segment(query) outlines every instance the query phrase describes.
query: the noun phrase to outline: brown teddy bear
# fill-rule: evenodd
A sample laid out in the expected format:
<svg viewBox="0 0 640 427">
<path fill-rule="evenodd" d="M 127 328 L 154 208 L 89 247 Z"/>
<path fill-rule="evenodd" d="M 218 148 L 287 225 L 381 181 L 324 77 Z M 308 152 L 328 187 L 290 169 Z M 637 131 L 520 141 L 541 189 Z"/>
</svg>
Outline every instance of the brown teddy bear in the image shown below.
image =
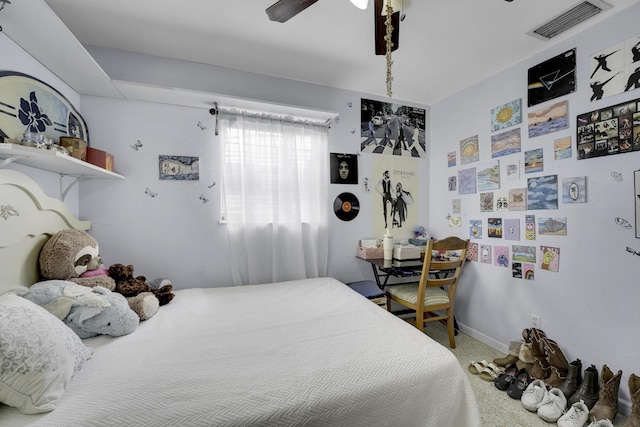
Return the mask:
<svg viewBox="0 0 640 427">
<path fill-rule="evenodd" d="M 97 241 L 84 231 L 74 230 L 62 230 L 52 236 L 43 246 L 39 255 L 39 267 L 42 278 L 50 280 L 58 279 L 71 281 L 83 286 L 92 287 L 101 286 L 111 291 L 115 291 L 116 283 L 104 266 L 100 255 Z M 129 296 L 125 295 L 130 308 L 136 313 L 141 320 L 145 320 L 153 316 L 158 310 L 160 304 L 158 298 L 151 292 L 143 292 Z"/>
<path fill-rule="evenodd" d="M 127 297 L 131 297 L 144 292 L 152 292 L 157 298 L 160 305 L 168 304 L 175 296 L 172 292 L 172 285 L 167 279 L 155 282 L 163 284 L 159 289 L 148 284 L 145 276 L 133 276 L 134 269 L 133 265 L 113 264 L 108 269 L 110 277 L 115 280 L 115 291 Z"/>
</svg>

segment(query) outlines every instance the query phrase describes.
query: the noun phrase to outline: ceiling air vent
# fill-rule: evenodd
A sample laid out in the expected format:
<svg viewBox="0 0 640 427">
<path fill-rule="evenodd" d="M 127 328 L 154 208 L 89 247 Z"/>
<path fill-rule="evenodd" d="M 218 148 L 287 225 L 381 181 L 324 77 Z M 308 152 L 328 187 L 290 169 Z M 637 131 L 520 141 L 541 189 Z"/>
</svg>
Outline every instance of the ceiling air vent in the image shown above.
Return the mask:
<svg viewBox="0 0 640 427">
<path fill-rule="evenodd" d="M 537 28 L 530 31 L 527 34 L 546 41 L 568 30 L 603 11 L 611 8 L 612 6 L 601 0 L 590 0 L 584 1 L 569 9 L 563 12 Z"/>
</svg>

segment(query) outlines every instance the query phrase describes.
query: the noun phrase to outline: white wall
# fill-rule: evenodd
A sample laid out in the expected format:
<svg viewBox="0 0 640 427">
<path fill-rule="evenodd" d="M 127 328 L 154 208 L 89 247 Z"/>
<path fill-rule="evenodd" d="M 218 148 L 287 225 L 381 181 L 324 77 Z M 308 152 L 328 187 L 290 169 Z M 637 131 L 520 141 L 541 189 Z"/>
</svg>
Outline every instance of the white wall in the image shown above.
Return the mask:
<svg viewBox="0 0 640 427">
<path fill-rule="evenodd" d="M 616 224 L 615 217 L 625 218 L 633 224 L 635 216 L 633 173 L 640 165 L 640 153 L 636 152 L 583 160 L 576 160 L 576 115 L 640 97 L 638 90 L 591 102 L 589 56 L 639 34 L 637 23 L 640 16 L 640 5 L 636 5 L 595 27 L 565 42 L 437 104 L 432 107 L 432 137 L 430 226 L 433 233 L 440 236 L 454 234 L 464 237 L 469 236 L 469 219 L 483 219 L 484 239 L 474 241 L 481 244 L 509 246 L 514 243 L 527 245 L 560 247 L 560 271 L 556 273 L 539 269 L 539 256 L 533 281 L 512 278 L 512 270 L 478 262 L 468 262 L 458 291 L 456 312 L 458 320 L 471 333 L 505 351 L 509 341 L 521 339 L 521 331 L 530 325 L 530 313 L 541 316 L 541 328 L 560 345 L 569 361 L 581 358 L 584 367 L 595 364 L 599 371 L 605 363 L 615 372 L 623 370 L 621 397 L 628 404 L 627 380 L 629 373 L 640 373 L 640 342 L 635 338 L 640 322 L 638 274 L 640 270 L 640 258 L 625 251 L 627 245 L 640 251 L 640 243 L 632 229 L 624 229 Z M 502 164 L 511 159 L 523 159 L 524 151 L 539 148 L 544 149 L 544 169 L 543 173 L 523 174 L 519 182 L 506 182 L 503 170 L 501 189 L 526 187 L 526 179 L 533 176 L 558 175 L 559 182 L 566 177 L 587 176 L 588 202 L 584 204 L 563 204 L 560 197 L 558 210 L 497 213 L 480 213 L 479 194 L 463 195 L 447 191 L 447 178 L 468 167 L 485 165 L 491 158 L 490 109 L 519 98 L 523 100 L 522 153 L 498 158 Z M 577 92 L 531 108 L 535 110 L 563 99 L 569 100 L 570 128 L 535 138 L 527 138 L 527 72 L 530 67 L 577 46 Z M 523 233 L 520 242 L 486 237 L 488 217 L 519 218 L 524 232 L 524 214 L 533 214 L 538 217 L 566 217 L 568 221 L 568 236 L 537 235 L 537 241 L 526 241 Z M 480 142 L 480 161 L 460 166 L 460 140 L 477 134 Z M 570 135 L 574 150 L 572 159 L 554 160 L 553 149 L 554 140 Z M 450 228 L 446 219 L 453 198 L 462 200 L 462 228 Z M 447 153 L 457 151 L 458 166 L 447 167 Z M 616 182 L 611 175 L 612 171 L 622 173 L 624 182 Z"/>
<path fill-rule="evenodd" d="M 94 223 L 90 232 L 100 243 L 102 255 L 107 264 L 119 262 L 134 264 L 137 273 L 151 278 L 170 277 L 177 288 L 200 286 L 225 286 L 231 283 L 225 227 L 219 224 L 219 186 L 208 188 L 214 181 L 219 183 L 218 139 L 213 134 L 213 122 L 207 108 L 193 108 L 173 105 L 82 96 L 81 109 L 76 96 L 70 98 L 87 122 L 93 147 L 105 150 L 115 155 L 115 171 L 125 176 L 125 180 L 89 180 L 80 183 L 80 214 Z M 112 79 L 198 91 L 265 102 L 339 113 L 339 120 L 333 124 L 329 132 L 330 152 L 359 153 L 360 98 L 374 98 L 368 95 L 199 64 L 92 47 L 90 52 Z M 330 211 L 329 262 L 328 274 L 346 282 L 372 277 L 370 265 L 354 258 L 358 239 L 372 236 L 373 220 L 372 199 L 377 193 L 363 194 L 361 185 L 330 185 L 326 208 Z M 159 154 L 200 156 L 201 178 L 199 182 L 182 182 L 158 181 L 157 162 Z M 0 67 L 34 75 L 57 88 L 60 81 L 1 33 L 2 48 Z M 344 190 L 358 195 L 362 209 L 356 220 L 348 222 L 339 221 L 333 213 L 333 199 Z M 428 182 L 427 159 L 419 159 L 419 169 L 423 195 L 420 199 L 418 223 L 426 224 Z M 364 154 L 359 157 L 359 176 L 371 178 L 372 154 Z M 60 179 L 54 174 L 44 173 L 41 185 L 47 186 Z M 131 147 L 139 139 L 144 146 L 135 152 Z M 206 124 L 209 128 L 204 132 L 197 127 L 198 120 Z M 154 199 L 145 194 L 146 188 L 158 194 Z M 42 171 L 28 170 L 30 175 L 40 177 Z M 4 56 L 5 46 L 13 54 Z M 210 200 L 202 204 L 200 194 Z M 71 192 L 66 199 L 74 201 Z M 421 108 L 426 106 L 404 103 Z M 329 167 L 329 152 L 326 161 Z"/>
</svg>

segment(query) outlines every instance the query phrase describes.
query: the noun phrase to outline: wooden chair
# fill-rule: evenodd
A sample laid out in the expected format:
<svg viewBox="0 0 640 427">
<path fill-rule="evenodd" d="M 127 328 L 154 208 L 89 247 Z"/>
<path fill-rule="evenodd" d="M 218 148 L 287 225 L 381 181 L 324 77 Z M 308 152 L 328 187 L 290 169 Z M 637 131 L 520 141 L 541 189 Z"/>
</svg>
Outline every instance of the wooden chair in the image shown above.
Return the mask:
<svg viewBox="0 0 640 427">
<path fill-rule="evenodd" d="M 452 236 L 437 241 L 429 240 L 425 252 L 425 257 L 419 283 L 409 283 L 389 286 L 385 288 L 387 299 L 387 310 L 391 312 L 391 301 L 394 301 L 416 312 L 415 326 L 423 332 L 425 322 L 438 321 L 447 325 L 451 349 L 455 348 L 454 317 L 454 308 L 456 287 L 464 265 L 469 244 L 469 239 L 463 240 L 457 237 Z"/>
</svg>

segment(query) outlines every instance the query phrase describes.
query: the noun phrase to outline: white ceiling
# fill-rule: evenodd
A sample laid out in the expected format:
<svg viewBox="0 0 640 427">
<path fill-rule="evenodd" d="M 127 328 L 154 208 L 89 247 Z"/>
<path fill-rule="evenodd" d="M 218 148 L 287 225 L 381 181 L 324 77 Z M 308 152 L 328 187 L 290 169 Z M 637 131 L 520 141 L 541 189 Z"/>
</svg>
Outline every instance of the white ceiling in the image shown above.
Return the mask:
<svg viewBox="0 0 640 427">
<path fill-rule="evenodd" d="M 347 0 L 321 0 L 285 23 L 270 22 L 264 10 L 276 0 L 44 0 L 81 43 L 127 50 L 209 64 L 351 90 L 386 97 L 386 57 L 374 55 L 373 0 L 366 11 L 359 10 Z M 633 4 L 639 0 L 606 0 L 614 7 L 549 41 L 544 41 L 528 36 L 527 32 L 580 2 L 574 0 L 404 0 L 406 18 L 401 22 L 399 49 L 393 53 L 393 98 L 431 105 L 543 50 L 571 35 Z"/>
</svg>

